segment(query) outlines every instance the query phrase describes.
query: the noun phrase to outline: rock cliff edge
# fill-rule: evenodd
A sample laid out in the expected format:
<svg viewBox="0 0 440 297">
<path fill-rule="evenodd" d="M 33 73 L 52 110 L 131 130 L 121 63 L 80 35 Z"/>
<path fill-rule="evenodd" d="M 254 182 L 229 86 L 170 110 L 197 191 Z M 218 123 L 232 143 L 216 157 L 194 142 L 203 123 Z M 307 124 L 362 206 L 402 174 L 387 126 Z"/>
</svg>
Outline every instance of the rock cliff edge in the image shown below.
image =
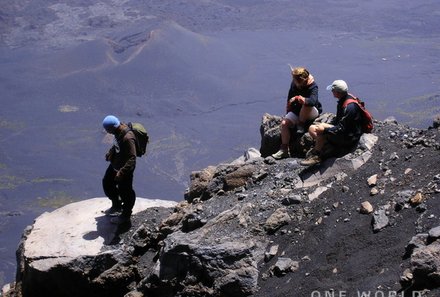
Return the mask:
<svg viewBox="0 0 440 297">
<path fill-rule="evenodd" d="M 415 129 L 401 125 L 392 119 L 375 123 L 374 134 L 364 134 L 358 146 L 343 156 L 328 159 L 320 165 L 307 168 L 299 166 L 297 157 L 276 161 L 269 155 L 279 144 L 278 117 L 264 115 L 261 128 L 262 148 L 250 149 L 241 157 L 230 163 L 215 165 L 190 174 L 191 182 L 183 201 L 178 203 L 138 199 L 130 228 L 116 228 L 99 212 L 109 206 L 106 199 L 93 199 L 68 205 L 51 213 L 43 214 L 25 232 L 18 251 L 17 281 L 3 289 L 4 296 L 126 297 L 171 296 L 327 296 L 332 292 L 353 296 L 360 292 L 385 294 L 379 296 L 414 296 L 439 296 L 440 276 L 440 131 L 437 124 L 427 129 Z M 307 141 L 304 135 L 294 144 L 300 154 Z"/>
</svg>

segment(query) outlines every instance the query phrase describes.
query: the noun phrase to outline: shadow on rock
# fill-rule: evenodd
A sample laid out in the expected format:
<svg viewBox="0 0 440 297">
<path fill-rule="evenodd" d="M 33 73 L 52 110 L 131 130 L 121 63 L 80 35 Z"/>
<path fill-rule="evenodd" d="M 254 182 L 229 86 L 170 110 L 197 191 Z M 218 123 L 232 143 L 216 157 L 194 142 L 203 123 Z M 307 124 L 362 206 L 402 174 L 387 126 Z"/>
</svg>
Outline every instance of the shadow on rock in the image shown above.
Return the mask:
<svg viewBox="0 0 440 297">
<path fill-rule="evenodd" d="M 103 215 L 95 218 L 97 225 L 96 223 L 97 231 L 91 231 L 83 235 L 83 239 L 88 240 L 94 240 L 100 237 L 104 239 L 104 245 L 114 245 L 119 243 L 121 239 L 120 235 L 130 230 L 131 226 L 131 221 L 121 224 L 114 224 L 110 222 L 110 217 Z"/>
</svg>

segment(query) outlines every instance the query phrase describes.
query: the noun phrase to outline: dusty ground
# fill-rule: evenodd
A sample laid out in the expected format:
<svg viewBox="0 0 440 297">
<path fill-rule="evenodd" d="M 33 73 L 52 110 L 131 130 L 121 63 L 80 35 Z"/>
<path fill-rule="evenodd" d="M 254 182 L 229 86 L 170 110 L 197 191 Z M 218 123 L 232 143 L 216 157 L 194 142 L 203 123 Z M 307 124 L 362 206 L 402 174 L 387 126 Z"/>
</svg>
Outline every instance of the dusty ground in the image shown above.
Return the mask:
<svg viewBox="0 0 440 297">
<path fill-rule="evenodd" d="M 377 125 L 375 132 L 379 137 L 378 143 L 375 147 L 372 159 L 354 174 L 341 182 L 336 183 L 333 187 L 307 206 L 308 218 L 285 227 L 287 234 L 273 236 L 274 242 L 280 244 L 280 250 L 285 252 L 285 256 L 300 261 L 300 268 L 297 272 L 280 277 L 261 278 L 261 290 L 254 296 L 326 296 L 332 292 L 338 296 L 357 296 L 358 292 L 368 292 L 388 295 L 402 289 L 399 280 L 405 268 L 409 267 L 409 259 L 404 259 L 405 248 L 411 238 L 418 233 L 427 231 L 431 228 L 440 225 L 439 217 L 440 211 L 440 194 L 432 189 L 439 188 L 440 159 L 438 146 L 430 147 L 420 144 L 409 148 L 404 144 L 405 134 L 423 136 L 434 139 L 438 142 L 440 138 L 438 130 L 423 131 L 390 125 L 385 126 Z M 360 214 L 358 210 L 362 201 L 369 201 L 376 209 L 387 204 L 392 205 L 389 211 L 390 225 L 378 233 L 373 232 L 371 215 Z M 394 208 L 397 192 L 404 190 L 420 191 L 426 199 L 426 212 L 412 206 L 397 212 Z M 380 193 L 374 196 L 369 195 L 371 188 L 367 183 L 367 178 L 378 173 L 378 186 Z M 440 296 L 440 289 L 434 289 L 425 296 Z M 398 159 L 389 159 L 392 153 L 397 153 Z M 270 262 L 263 265 L 267 269 L 274 263 Z M 390 137 L 394 131 L 398 133 L 394 138 Z M 408 168 L 412 169 L 410 173 L 404 174 Z M 404 296 L 412 296 L 409 292 Z"/>
</svg>

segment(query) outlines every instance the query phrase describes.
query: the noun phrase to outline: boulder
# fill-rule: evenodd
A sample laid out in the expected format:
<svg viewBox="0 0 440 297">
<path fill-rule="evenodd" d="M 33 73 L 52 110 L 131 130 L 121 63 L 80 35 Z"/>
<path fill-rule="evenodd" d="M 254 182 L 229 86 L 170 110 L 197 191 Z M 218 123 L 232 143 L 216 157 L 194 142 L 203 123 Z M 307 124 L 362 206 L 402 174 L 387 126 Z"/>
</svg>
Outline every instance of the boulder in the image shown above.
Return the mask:
<svg viewBox="0 0 440 297">
<path fill-rule="evenodd" d="M 247 164 L 230 173 L 225 175 L 224 180 L 224 189 L 228 191 L 240 187 L 245 186 L 249 178 L 252 177 L 253 173 L 257 171 L 259 169 L 256 165 L 248 164 Z"/>
<path fill-rule="evenodd" d="M 438 240 L 440 237 L 440 225 L 429 230 L 428 233 L 420 233 L 412 238 L 406 247 L 405 257 L 410 257 L 410 263 L 411 265 L 410 270 L 413 277 L 408 285 L 413 285 L 422 287 L 431 286 L 440 286 L 440 241 Z"/>
<path fill-rule="evenodd" d="M 217 194 L 219 195 L 225 192 L 234 190 L 245 186 L 254 179 L 259 180 L 265 177 L 265 173 L 260 171 L 263 159 L 259 158 L 249 160 L 244 163 L 236 163 L 222 164 L 216 167 L 214 172 L 212 175 L 210 180 L 206 181 L 203 191 L 201 195 L 202 200 L 207 200 Z M 192 193 L 185 196 L 186 199 L 191 202 L 196 198 L 193 191 Z M 198 184 L 200 182 L 195 179 L 194 183 Z M 191 184 L 190 188 L 194 187 Z"/>
<path fill-rule="evenodd" d="M 190 296 L 202 296 L 200 292 L 207 292 L 205 296 L 246 296 L 255 293 L 258 288 L 257 283 L 259 274 L 257 263 L 263 259 L 265 249 L 267 244 L 264 239 L 253 236 L 246 232 L 248 224 L 251 220 L 249 213 L 253 205 L 245 203 L 244 205 L 238 205 L 219 214 L 201 227 L 189 233 L 177 231 L 169 235 L 164 241 L 155 270 L 156 274 L 148 278 L 145 282 L 151 284 L 144 290 L 152 296 L 167 296 L 163 292 L 175 286 L 183 286 L 187 288 L 197 288 L 197 294 Z"/>
<path fill-rule="evenodd" d="M 267 113 L 263 115 L 261 124 L 260 128 L 261 140 L 260 153 L 263 158 L 267 157 L 275 153 L 279 150 L 281 143 L 281 132 L 280 128 L 282 117 L 271 115 Z M 314 141 L 308 133 L 299 133 L 294 129 L 292 129 L 291 133 L 290 152 L 295 154 L 295 156 L 304 157 L 306 153 L 312 146 Z"/>
<path fill-rule="evenodd" d="M 44 296 L 116 296 L 122 294 L 124 289 L 135 277 L 134 271 L 122 266 L 114 270 L 110 269 L 123 259 L 123 254 L 120 249 L 119 234 L 126 231 L 119 226 L 110 223 L 110 219 L 101 212 L 110 206 L 110 201 L 106 198 L 95 198 L 70 204 L 50 212 L 44 213 L 36 219 L 33 225 L 26 230 L 17 253 L 20 260 L 17 281 L 24 297 L 29 296 L 35 297 Z M 155 207 L 173 207 L 176 203 L 171 201 L 137 198 L 133 213 L 133 218 L 141 211 Z M 114 292 L 109 295 L 108 290 Z"/>
<path fill-rule="evenodd" d="M 279 277 L 291 272 L 297 271 L 299 268 L 299 262 L 285 257 L 279 257 L 277 261 L 273 267 L 271 267 L 271 271 L 274 275 Z"/>
<path fill-rule="evenodd" d="M 262 120 L 260 128 L 261 140 L 260 153 L 263 158 L 269 156 L 274 153 L 278 151 L 281 143 L 280 130 L 280 126 L 282 119 L 281 117 L 272 115 L 265 113 L 262 118 Z"/>
<path fill-rule="evenodd" d="M 215 166 L 208 166 L 208 167 L 200 171 L 195 171 L 191 173 L 190 178 L 190 186 L 188 190 L 186 191 L 185 195 L 185 199 L 190 202 L 195 198 L 200 197 L 206 190 L 209 183 L 212 179 L 214 175 L 216 168 Z"/>
<path fill-rule="evenodd" d="M 266 221 L 264 228 L 268 233 L 268 234 L 272 234 L 276 232 L 277 230 L 283 226 L 288 224 L 291 220 L 291 218 L 286 208 L 283 207 L 276 210 L 275 211 Z"/>
<path fill-rule="evenodd" d="M 413 273 L 415 283 L 422 286 L 428 284 L 438 286 L 440 285 L 440 241 L 437 240 L 430 244 L 417 248 L 415 248 L 411 256 L 411 269 Z"/>
<path fill-rule="evenodd" d="M 412 238 L 408 244 L 405 249 L 406 253 L 405 254 L 408 258 L 416 248 L 421 248 L 425 246 L 426 246 L 429 235 L 425 233 L 421 233 L 419 234 L 418 234 L 413 237 Z"/>
</svg>

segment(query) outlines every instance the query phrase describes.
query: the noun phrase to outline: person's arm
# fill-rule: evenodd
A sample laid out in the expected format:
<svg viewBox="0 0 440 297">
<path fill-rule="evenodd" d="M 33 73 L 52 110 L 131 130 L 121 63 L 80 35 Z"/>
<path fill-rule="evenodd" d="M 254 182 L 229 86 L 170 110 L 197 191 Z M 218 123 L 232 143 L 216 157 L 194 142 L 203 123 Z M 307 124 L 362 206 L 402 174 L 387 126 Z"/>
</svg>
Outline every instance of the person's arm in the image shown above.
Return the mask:
<svg viewBox="0 0 440 297">
<path fill-rule="evenodd" d="M 289 102 L 291 98 L 293 98 L 297 93 L 297 91 L 295 85 L 292 80 L 292 83 L 291 83 L 287 97 L 287 102 Z"/>
<path fill-rule="evenodd" d="M 332 127 L 330 128 L 326 128 L 323 133 L 336 134 L 346 134 L 354 130 L 354 128 L 359 124 L 356 122 L 358 118 L 359 120 L 359 108 L 356 103 L 352 103 L 348 104 L 344 111 L 344 113 L 340 120 Z"/>
<path fill-rule="evenodd" d="M 286 114 L 291 111 L 293 110 L 292 107 L 292 103 L 291 99 L 294 97 L 296 92 L 295 87 L 293 81 L 290 86 L 289 91 L 287 96 L 286 105 Z"/>
<path fill-rule="evenodd" d="M 126 161 L 125 163 L 119 170 L 116 177 L 117 179 L 121 178 L 128 172 L 130 172 L 134 170 L 136 165 L 136 146 L 134 137 L 127 137 L 127 134 L 121 144 L 121 153 L 124 153 L 124 158 Z"/>
<path fill-rule="evenodd" d="M 106 154 L 105 156 L 105 160 L 107 161 L 111 161 L 115 153 L 115 148 L 113 145 Z"/>
<path fill-rule="evenodd" d="M 305 106 L 316 106 L 319 101 L 318 100 L 318 86 L 315 84 L 313 84 L 310 88 L 310 96 L 306 98 L 304 98 L 305 104 Z"/>
</svg>

